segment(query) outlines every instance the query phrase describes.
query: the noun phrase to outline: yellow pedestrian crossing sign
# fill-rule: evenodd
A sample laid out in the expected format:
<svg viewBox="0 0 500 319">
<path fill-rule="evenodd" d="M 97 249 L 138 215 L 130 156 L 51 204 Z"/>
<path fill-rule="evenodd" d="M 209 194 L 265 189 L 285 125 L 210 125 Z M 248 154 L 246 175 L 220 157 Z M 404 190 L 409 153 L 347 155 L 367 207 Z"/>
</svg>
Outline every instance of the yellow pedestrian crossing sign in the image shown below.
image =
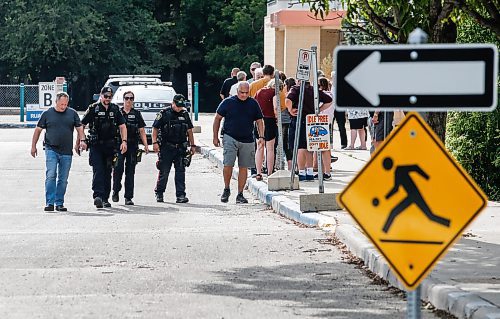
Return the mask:
<svg viewBox="0 0 500 319">
<path fill-rule="evenodd" d="M 452 157 L 432 130 L 417 113 L 411 113 L 389 137 L 372 158 L 344 190 L 339 196 L 339 201 L 353 217 L 388 262 L 403 284 L 409 289 L 415 289 L 446 251 L 487 204 L 487 198 L 471 177 L 466 172 Z"/>
</svg>

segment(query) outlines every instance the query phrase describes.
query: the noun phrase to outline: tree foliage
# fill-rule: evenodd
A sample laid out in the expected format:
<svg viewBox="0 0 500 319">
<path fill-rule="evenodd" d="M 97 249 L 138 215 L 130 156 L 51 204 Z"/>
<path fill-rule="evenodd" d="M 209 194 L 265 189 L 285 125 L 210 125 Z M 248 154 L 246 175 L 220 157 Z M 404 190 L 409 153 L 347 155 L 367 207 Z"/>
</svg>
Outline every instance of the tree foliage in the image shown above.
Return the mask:
<svg viewBox="0 0 500 319">
<path fill-rule="evenodd" d="M 448 122 L 446 144 L 455 157 L 481 187 L 491 200 L 500 201 L 500 110 L 498 106 L 494 112 L 450 112 Z M 493 43 L 500 48 L 500 42 L 492 31 L 484 27 L 468 16 L 464 16 L 459 22 L 458 35 L 457 42 L 464 43 L 475 43 L 488 42 Z"/>
<path fill-rule="evenodd" d="M 199 81 L 201 94 L 209 100 L 213 96 L 214 100 L 206 104 L 216 103 L 218 94 L 212 94 L 229 74 L 231 68 L 236 67 L 247 69 L 252 61 L 263 61 L 263 19 L 266 13 L 266 0 L 237 0 L 215 1 L 183 0 L 110 0 L 103 2 L 84 0 L 56 0 L 49 2 L 41 0 L 12 0 L 0 2 L 0 37 L 2 41 L 0 48 L 0 83 L 52 81 L 57 76 L 66 76 L 69 82 L 73 102 L 83 107 L 100 87 L 109 74 L 161 74 L 163 79 L 173 81 L 175 90 L 185 94 L 185 74 L 192 71 L 194 81 Z"/>
</svg>

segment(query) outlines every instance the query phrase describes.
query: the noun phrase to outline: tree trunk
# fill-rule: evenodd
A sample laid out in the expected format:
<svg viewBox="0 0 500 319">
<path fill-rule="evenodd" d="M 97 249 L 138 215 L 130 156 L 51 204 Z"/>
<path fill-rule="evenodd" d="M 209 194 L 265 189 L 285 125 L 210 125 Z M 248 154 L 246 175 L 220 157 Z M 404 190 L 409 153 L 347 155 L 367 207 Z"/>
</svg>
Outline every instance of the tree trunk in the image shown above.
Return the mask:
<svg viewBox="0 0 500 319">
<path fill-rule="evenodd" d="M 437 21 L 435 25 L 433 26 L 431 34 L 432 43 L 455 43 L 457 36 L 457 27 L 455 23 L 450 20 L 446 22 Z M 432 112 L 427 114 L 427 122 L 438 136 L 444 144 L 445 142 L 446 132 L 446 128 L 447 112 Z"/>
</svg>

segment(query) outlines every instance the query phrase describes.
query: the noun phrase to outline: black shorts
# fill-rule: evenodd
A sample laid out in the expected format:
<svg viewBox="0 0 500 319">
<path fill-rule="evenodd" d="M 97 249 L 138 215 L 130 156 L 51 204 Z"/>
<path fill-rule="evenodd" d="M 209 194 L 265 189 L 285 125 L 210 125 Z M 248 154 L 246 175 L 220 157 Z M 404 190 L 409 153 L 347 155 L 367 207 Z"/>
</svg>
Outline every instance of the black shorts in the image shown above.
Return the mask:
<svg viewBox="0 0 500 319">
<path fill-rule="evenodd" d="M 264 118 L 264 137 L 265 141 L 270 141 L 276 138 L 278 133 L 278 130 L 276 118 Z"/>
<path fill-rule="evenodd" d="M 300 126 L 299 139 L 298 145 L 298 149 L 307 149 L 307 140 L 306 133 L 307 135 L 306 128 L 306 123 L 307 122 L 303 121 Z"/>
<path fill-rule="evenodd" d="M 392 112 L 385 112 L 385 119 L 384 116 L 384 112 L 380 112 L 378 115 L 378 122 L 375 126 L 375 139 L 377 142 L 384 141 L 385 137 L 387 137 L 392 130 L 393 128 L 392 126 L 394 113 Z"/>
<path fill-rule="evenodd" d="M 350 127 L 350 129 L 362 129 L 365 127 L 367 127 L 367 123 L 368 119 L 367 117 L 362 117 L 364 118 L 353 119 L 349 119 Z"/>
</svg>

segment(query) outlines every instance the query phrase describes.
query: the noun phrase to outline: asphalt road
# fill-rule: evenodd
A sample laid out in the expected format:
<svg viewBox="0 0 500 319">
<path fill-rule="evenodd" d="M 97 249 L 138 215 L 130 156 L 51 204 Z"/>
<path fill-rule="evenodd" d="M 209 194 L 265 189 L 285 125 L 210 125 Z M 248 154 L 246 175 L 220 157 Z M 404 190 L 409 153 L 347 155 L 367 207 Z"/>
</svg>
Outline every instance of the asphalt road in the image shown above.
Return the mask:
<svg viewBox="0 0 500 319">
<path fill-rule="evenodd" d="M 369 278 L 363 270 L 344 261 L 346 256 L 328 240 L 328 234 L 318 229 L 302 227 L 277 215 L 246 193 L 250 203 L 245 205 L 235 205 L 236 181 L 232 185 L 233 193 L 227 205 L 218 200 L 222 190 L 222 172 L 201 155 L 194 156 L 187 179 L 188 204 L 175 204 L 173 180 L 169 183 L 163 204 L 154 202 L 155 155 L 146 155 L 137 168 L 135 206 L 123 206 L 123 198 L 111 208 L 98 210 L 92 205 L 91 186 L 91 169 L 88 165 L 88 153 L 74 157 L 65 204 L 70 211 L 63 213 L 44 213 L 44 155 L 39 142 L 39 157 L 34 159 L 29 155 L 32 129 L 0 129 L 0 285 L 0 318 L 375 318 L 406 318 L 406 304 L 401 295 Z M 422 318 L 439 318 L 436 314 L 426 310 Z"/>
</svg>

